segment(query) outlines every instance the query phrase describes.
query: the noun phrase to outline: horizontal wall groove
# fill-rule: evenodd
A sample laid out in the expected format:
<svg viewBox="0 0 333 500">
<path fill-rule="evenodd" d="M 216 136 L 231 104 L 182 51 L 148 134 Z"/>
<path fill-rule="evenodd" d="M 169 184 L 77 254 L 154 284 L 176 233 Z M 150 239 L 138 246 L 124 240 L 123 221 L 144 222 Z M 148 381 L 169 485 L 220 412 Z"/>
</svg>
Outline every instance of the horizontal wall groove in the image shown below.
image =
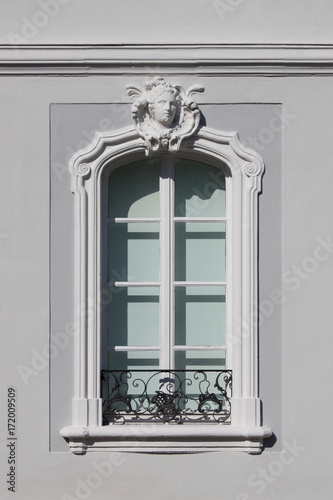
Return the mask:
<svg viewBox="0 0 333 500">
<path fill-rule="evenodd" d="M 10 45 L 0 45 L 0 75 L 67 75 L 80 76 L 118 74 L 150 74 L 162 71 L 166 74 L 185 74 L 208 76 L 227 75 L 300 76 L 333 75 L 333 45 L 262 45 L 258 44 L 244 45 L 206 45 L 201 45 Z"/>
</svg>

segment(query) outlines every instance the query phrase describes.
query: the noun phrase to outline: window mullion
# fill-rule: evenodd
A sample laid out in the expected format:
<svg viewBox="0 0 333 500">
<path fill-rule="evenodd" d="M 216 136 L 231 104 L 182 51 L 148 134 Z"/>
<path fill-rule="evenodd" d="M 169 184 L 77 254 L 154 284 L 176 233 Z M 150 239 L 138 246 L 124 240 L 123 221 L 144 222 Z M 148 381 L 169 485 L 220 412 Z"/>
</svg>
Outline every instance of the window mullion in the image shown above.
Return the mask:
<svg viewBox="0 0 333 500">
<path fill-rule="evenodd" d="M 169 242 L 169 293 L 170 315 L 171 319 L 169 327 L 169 369 L 175 369 L 175 357 L 174 353 L 175 337 L 175 291 L 174 287 L 175 275 L 175 250 L 174 233 L 175 235 L 174 226 L 175 185 L 174 176 L 174 156 L 168 156 L 169 164 L 169 182 L 170 186 L 169 193 Z"/>
<path fill-rule="evenodd" d="M 173 315 L 173 295 L 172 291 L 173 271 L 174 267 L 173 262 L 173 243 L 172 230 L 174 180 L 173 182 L 173 157 L 170 155 L 163 155 L 161 159 L 160 192 L 160 216 L 161 220 L 160 227 L 160 326 L 160 344 L 161 348 L 160 359 L 160 368 L 173 369 L 172 352 L 174 324 Z"/>
</svg>

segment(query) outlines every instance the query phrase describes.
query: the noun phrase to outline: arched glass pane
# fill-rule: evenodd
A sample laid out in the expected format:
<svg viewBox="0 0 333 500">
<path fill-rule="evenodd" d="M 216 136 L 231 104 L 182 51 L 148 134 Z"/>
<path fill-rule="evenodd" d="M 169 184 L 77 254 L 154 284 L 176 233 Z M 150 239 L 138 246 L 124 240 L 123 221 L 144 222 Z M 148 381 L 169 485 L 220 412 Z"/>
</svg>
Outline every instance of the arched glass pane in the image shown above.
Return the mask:
<svg viewBox="0 0 333 500">
<path fill-rule="evenodd" d="M 225 193 L 225 177 L 222 171 L 212 166 L 195 161 L 186 159 L 175 159 L 175 217 L 225 217 L 226 212 Z"/>
<path fill-rule="evenodd" d="M 109 217 L 132 218 L 159 217 L 159 176 L 160 162 L 158 158 L 153 160 L 145 160 L 133 163 L 119 168 L 112 172 L 109 177 Z"/>
</svg>

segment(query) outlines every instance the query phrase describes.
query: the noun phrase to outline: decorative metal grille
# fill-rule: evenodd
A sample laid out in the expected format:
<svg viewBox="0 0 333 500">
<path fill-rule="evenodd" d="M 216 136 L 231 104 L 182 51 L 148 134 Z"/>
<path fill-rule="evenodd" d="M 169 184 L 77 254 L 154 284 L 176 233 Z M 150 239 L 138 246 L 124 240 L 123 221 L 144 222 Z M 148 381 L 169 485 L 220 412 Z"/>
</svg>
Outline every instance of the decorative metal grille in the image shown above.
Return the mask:
<svg viewBox="0 0 333 500">
<path fill-rule="evenodd" d="M 180 424 L 188 422 L 219 423 L 230 423 L 231 410 L 232 370 L 157 370 L 139 370 L 105 370 L 101 371 L 103 402 L 103 424 L 118 423 L 122 424 L 139 422 L 170 423 Z"/>
</svg>

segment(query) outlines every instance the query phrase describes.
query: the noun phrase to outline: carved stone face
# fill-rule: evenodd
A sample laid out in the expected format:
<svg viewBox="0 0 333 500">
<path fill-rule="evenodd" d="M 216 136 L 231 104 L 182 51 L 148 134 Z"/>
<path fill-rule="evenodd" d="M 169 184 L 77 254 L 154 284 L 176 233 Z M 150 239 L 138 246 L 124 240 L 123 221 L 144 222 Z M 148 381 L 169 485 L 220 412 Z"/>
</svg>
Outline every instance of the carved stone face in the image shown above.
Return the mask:
<svg viewBox="0 0 333 500">
<path fill-rule="evenodd" d="M 177 110 L 177 104 L 175 96 L 173 93 L 166 91 L 160 95 L 155 98 L 153 106 L 153 112 L 154 120 L 158 123 L 164 127 L 170 127 L 174 120 Z"/>
</svg>

